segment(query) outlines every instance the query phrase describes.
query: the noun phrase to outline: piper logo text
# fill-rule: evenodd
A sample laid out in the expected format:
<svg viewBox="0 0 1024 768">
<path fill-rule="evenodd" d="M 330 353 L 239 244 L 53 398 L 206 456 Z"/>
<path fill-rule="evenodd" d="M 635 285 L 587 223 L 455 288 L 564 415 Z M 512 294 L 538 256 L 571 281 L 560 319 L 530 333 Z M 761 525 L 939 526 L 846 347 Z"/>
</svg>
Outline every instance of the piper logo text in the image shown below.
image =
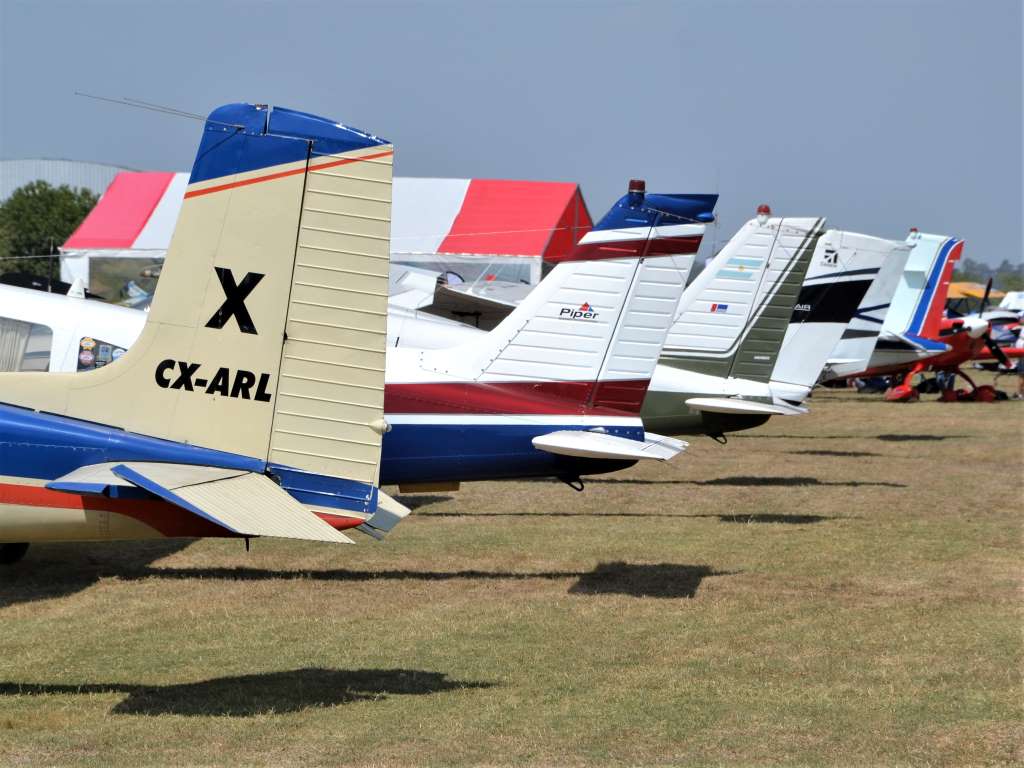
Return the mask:
<svg viewBox="0 0 1024 768">
<path fill-rule="evenodd" d="M 598 316 L 598 312 L 594 311 L 589 303 L 585 302 L 579 308 L 565 307 L 560 309 L 559 317 L 565 319 L 574 319 L 595 320 Z"/>
</svg>

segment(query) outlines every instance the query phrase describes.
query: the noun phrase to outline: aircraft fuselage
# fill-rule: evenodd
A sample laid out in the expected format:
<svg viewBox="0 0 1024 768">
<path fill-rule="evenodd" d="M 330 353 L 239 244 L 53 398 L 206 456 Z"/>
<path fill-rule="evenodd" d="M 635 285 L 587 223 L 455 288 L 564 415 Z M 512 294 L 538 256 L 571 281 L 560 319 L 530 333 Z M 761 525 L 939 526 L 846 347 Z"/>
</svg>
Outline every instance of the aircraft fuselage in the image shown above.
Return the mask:
<svg viewBox="0 0 1024 768">
<path fill-rule="evenodd" d="M 354 528 L 367 518 L 354 507 L 344 488 L 330 486 L 330 480 L 252 458 L 129 433 L 114 428 L 0 404 L 0 542 L 141 539 L 159 537 L 234 536 L 220 526 L 130 488 L 113 488 L 103 495 L 52 490 L 45 485 L 81 467 L 109 462 L 140 461 L 211 465 L 271 474 L 292 495 L 338 529 Z M 631 461 L 580 458 L 547 453 L 532 446 L 532 438 L 552 431 L 600 428 L 611 434 L 643 440 L 643 430 L 636 418 L 603 416 L 541 415 L 397 415 L 391 431 L 384 436 L 380 484 L 417 484 L 538 477 L 574 477 L 612 471 L 632 465 Z"/>
</svg>

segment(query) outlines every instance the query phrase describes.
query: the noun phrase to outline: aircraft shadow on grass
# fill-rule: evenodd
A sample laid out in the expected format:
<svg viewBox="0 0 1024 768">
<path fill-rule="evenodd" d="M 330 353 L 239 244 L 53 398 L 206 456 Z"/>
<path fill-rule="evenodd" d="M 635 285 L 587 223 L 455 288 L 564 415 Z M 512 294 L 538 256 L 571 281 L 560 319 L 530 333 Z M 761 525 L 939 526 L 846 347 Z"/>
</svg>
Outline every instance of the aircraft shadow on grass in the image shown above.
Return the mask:
<svg viewBox="0 0 1024 768">
<path fill-rule="evenodd" d="M 876 439 L 885 442 L 913 442 L 940 441 L 954 438 L 959 439 L 975 436 L 962 434 L 954 435 L 937 435 L 924 433 L 926 434 L 887 434 L 872 436 L 840 435 L 778 435 L 738 434 L 730 435 L 728 439 L 755 439 L 759 440 L 770 439 L 818 440 L 841 440 Z"/>
<path fill-rule="evenodd" d="M 785 453 L 793 455 L 800 455 L 823 456 L 852 458 L 867 457 L 877 457 L 886 455 L 881 453 L 866 451 L 820 450 L 804 449 L 806 450 L 799 450 L 785 451 Z"/>
<path fill-rule="evenodd" d="M 663 485 L 725 486 L 748 487 L 790 487 L 805 486 L 828 487 L 875 487 L 906 488 L 906 484 L 883 481 L 836 481 L 820 480 L 814 477 L 804 476 L 785 477 L 781 476 L 730 476 L 703 480 L 658 480 L 634 478 L 588 478 L 586 483 L 609 484 Z"/>
<path fill-rule="evenodd" d="M 166 714 L 245 717 L 263 714 L 278 714 L 300 711 L 312 707 L 331 707 L 356 701 L 381 700 L 393 695 L 426 695 L 456 690 L 489 688 L 495 684 L 486 682 L 450 680 L 445 673 L 403 669 L 365 669 L 349 670 L 306 668 L 288 671 L 217 678 L 198 682 L 167 685 L 153 685 L 110 683 L 92 683 L 80 685 L 0 682 L 0 696 L 124 693 L 126 697 L 111 709 L 111 714 L 148 715 Z"/>
<path fill-rule="evenodd" d="M 693 598 L 703 578 L 728 574 L 703 565 L 603 563 L 590 571 L 570 570 L 535 572 L 467 569 L 457 571 L 324 569 L 320 570 L 272 569 L 245 567 L 153 567 L 151 562 L 188 546 L 189 540 L 166 540 L 161 548 L 148 543 L 137 548 L 130 544 L 122 544 L 120 561 L 110 545 L 78 545 L 62 547 L 40 547 L 40 553 L 30 552 L 26 559 L 0 573 L 5 580 L 0 595 L 0 608 L 21 603 L 67 596 L 92 586 L 101 578 L 116 578 L 126 582 L 147 579 L 187 580 L 192 579 L 235 581 L 273 581 L 300 580 L 338 582 L 412 581 L 433 582 L 485 580 L 514 581 L 534 579 L 556 580 L 577 579 L 568 592 L 579 595 L 621 594 L 638 597 Z"/>
<path fill-rule="evenodd" d="M 185 539 L 158 539 L 149 541 L 58 544 L 38 544 L 31 547 L 26 559 L 16 564 L 0 568 L 0 609 L 16 604 L 63 597 L 76 593 L 89 587 L 106 577 L 116 577 L 146 569 L 155 561 L 178 552 L 190 545 L 193 541 Z"/>
<path fill-rule="evenodd" d="M 431 505 L 453 500 L 453 497 L 448 495 L 406 495 L 400 494 L 393 497 L 414 512 L 418 510 Z"/>
<path fill-rule="evenodd" d="M 693 598 L 704 579 L 709 577 L 731 575 L 736 572 L 718 571 L 706 565 L 682 565 L 666 563 L 656 564 L 632 564 L 623 562 L 601 563 L 590 572 L 579 574 L 578 580 L 569 590 L 570 594 L 584 595 L 621 594 L 640 597 L 669 598 Z"/>
<path fill-rule="evenodd" d="M 620 594 L 638 597 L 693 598 L 703 578 L 731 574 L 731 572 L 717 571 L 706 565 L 658 564 L 633 564 L 615 562 L 600 564 L 591 571 L 491 571 L 474 569 L 455 571 L 389 570 L 371 571 L 343 569 L 319 570 L 277 570 L 241 567 L 225 568 L 149 568 L 135 574 L 122 574 L 121 578 L 220 579 L 232 581 L 252 581 L 306 579 L 317 581 L 348 582 L 397 581 L 425 581 L 430 582 L 487 580 L 496 581 L 514 581 L 534 579 L 554 580 L 577 579 L 576 583 L 569 588 L 569 593 L 583 595 Z"/>
<path fill-rule="evenodd" d="M 422 517 L 439 518 L 454 517 L 481 518 L 505 517 L 509 518 L 524 517 L 558 518 L 563 517 L 626 518 L 663 518 L 681 520 L 693 518 L 714 518 L 726 523 L 765 523 L 802 525 L 842 519 L 862 519 L 858 516 L 846 515 L 782 514 L 764 513 L 720 514 L 703 514 L 660 512 L 603 512 L 529 511 L 527 512 L 480 512 L 446 512 L 426 513 Z"/>
</svg>

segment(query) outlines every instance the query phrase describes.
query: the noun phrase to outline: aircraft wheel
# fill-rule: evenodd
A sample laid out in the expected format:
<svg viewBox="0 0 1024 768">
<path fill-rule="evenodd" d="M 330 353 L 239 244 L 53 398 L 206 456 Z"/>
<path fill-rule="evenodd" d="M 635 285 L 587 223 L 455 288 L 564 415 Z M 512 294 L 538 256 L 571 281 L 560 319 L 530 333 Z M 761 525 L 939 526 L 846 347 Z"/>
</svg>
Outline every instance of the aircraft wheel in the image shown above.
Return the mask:
<svg viewBox="0 0 1024 768">
<path fill-rule="evenodd" d="M 21 560 L 25 555 L 29 547 L 29 543 L 8 543 L 4 544 L 0 544 L 0 565 L 11 565 Z"/>
<path fill-rule="evenodd" d="M 891 388 L 885 392 L 884 400 L 892 402 L 913 402 L 919 400 L 919 392 L 914 388 L 901 384 Z"/>
<path fill-rule="evenodd" d="M 978 386 L 974 393 L 974 400 L 978 402 L 993 402 L 998 398 L 994 387 L 987 385 Z"/>
</svg>

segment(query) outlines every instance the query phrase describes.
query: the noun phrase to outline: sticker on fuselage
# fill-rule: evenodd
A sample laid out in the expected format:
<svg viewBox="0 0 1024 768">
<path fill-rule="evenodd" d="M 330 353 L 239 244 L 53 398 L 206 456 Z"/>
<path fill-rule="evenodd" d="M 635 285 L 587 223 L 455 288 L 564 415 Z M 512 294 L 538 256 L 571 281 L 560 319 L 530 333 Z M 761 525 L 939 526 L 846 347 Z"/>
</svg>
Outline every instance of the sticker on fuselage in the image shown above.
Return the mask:
<svg viewBox="0 0 1024 768">
<path fill-rule="evenodd" d="M 124 350 L 109 343 L 92 337 L 81 337 L 79 344 L 79 350 L 77 358 L 77 372 L 90 371 L 104 366 L 116 360 L 119 355 L 115 355 L 115 350 L 119 350 L 123 354 Z"/>
</svg>

